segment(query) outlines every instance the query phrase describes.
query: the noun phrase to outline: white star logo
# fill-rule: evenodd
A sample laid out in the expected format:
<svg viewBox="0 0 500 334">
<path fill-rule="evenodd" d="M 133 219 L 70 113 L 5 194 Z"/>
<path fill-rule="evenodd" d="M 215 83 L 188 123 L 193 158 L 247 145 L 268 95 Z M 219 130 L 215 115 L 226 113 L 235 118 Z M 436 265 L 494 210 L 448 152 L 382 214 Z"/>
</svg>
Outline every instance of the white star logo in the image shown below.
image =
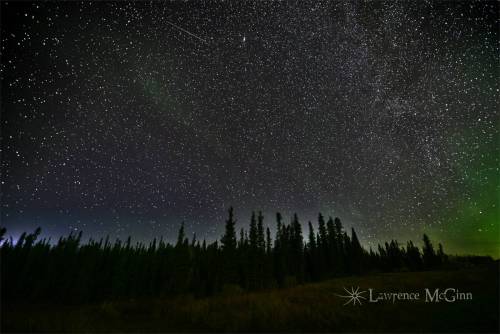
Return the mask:
<svg viewBox="0 0 500 334">
<path fill-rule="evenodd" d="M 351 303 L 353 304 L 353 307 L 357 303 L 359 303 L 359 305 L 362 305 L 361 299 L 367 299 L 361 295 L 364 293 L 366 293 L 366 291 L 359 291 L 360 288 L 358 286 L 355 290 L 352 286 L 350 291 L 348 290 L 344 287 L 344 289 L 347 293 L 347 295 L 340 295 L 336 294 L 337 296 L 348 299 L 346 303 L 342 305 L 347 305 Z"/>
</svg>

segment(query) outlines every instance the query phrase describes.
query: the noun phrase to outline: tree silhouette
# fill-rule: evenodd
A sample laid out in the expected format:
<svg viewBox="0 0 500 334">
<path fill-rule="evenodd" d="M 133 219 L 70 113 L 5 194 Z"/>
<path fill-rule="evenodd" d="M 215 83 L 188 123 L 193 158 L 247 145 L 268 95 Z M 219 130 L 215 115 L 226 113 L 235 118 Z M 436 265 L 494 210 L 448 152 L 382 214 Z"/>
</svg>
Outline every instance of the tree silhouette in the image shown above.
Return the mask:
<svg viewBox="0 0 500 334">
<path fill-rule="evenodd" d="M 236 237 L 235 224 L 233 208 L 232 207 L 231 206 L 229 210 L 228 209 L 229 217 L 226 221 L 225 229 L 225 233 L 221 239 L 222 249 L 223 251 L 227 252 L 231 252 L 235 250 L 236 248 Z"/>
<path fill-rule="evenodd" d="M 364 252 L 359 241 L 356 233 L 353 227 L 351 230 L 351 243 L 350 250 L 349 259 L 352 264 L 351 263 L 352 272 L 358 274 L 362 272 L 364 265 Z"/>
<path fill-rule="evenodd" d="M 271 255 L 273 246 L 272 243 L 271 233 L 269 228 L 267 226 L 266 231 L 266 253 L 269 257 Z"/>
<path fill-rule="evenodd" d="M 330 217 L 326 224 L 322 215 L 318 214 L 318 234 L 314 232 L 313 224 L 309 221 L 307 243 L 304 239 L 298 215 L 294 214 L 289 225 L 284 224 L 281 213 L 276 214 L 276 231 L 273 244 L 270 228 L 264 228 L 264 215 L 252 213 L 248 233 L 243 227 L 240 231 L 238 243 L 236 238 L 234 210 L 230 207 L 223 235 L 220 240 L 209 243 L 205 240 L 200 244 L 195 235 L 189 241 L 186 235 L 184 222 L 180 226 L 175 246 L 156 238 L 147 244 L 139 242 L 133 243 L 129 236 L 124 243 L 118 239 L 113 242 L 107 237 L 82 243 L 82 233 L 71 233 L 52 244 L 49 239 L 39 239 L 42 230 L 37 229 L 32 233 L 23 233 L 15 244 L 12 239 L 5 239 L 6 229 L 0 227 L 0 247 L 2 278 L 1 284 L 2 298 L 7 301 L 21 300 L 32 301 L 55 300 L 61 302 L 88 302 L 118 298 L 129 298 L 153 296 L 169 296 L 188 293 L 197 296 L 209 296 L 223 291 L 226 287 L 237 286 L 250 290 L 288 285 L 342 275 L 359 274 L 368 271 L 420 270 L 438 268 L 449 261 L 441 243 L 436 253 L 428 236 L 423 236 L 424 245 L 422 251 L 410 241 L 403 248 L 395 239 L 368 251 L 363 248 L 353 228 L 350 238 L 343 229 L 340 219 Z M 463 261 L 484 262 L 488 258 L 472 257 Z"/>
<path fill-rule="evenodd" d="M 424 266 L 429 269 L 434 267 L 437 263 L 437 259 L 435 251 L 433 246 L 429 238 L 425 233 L 423 236 L 424 247 L 423 245 L 423 258 Z"/>
<path fill-rule="evenodd" d="M 260 210 L 258 215 L 257 232 L 257 248 L 262 251 L 266 250 L 265 249 L 265 240 L 263 222 L 264 218 L 261 211 Z"/>
<path fill-rule="evenodd" d="M 250 245 L 252 248 L 253 249 L 257 249 L 258 247 L 258 238 L 259 240 L 258 233 L 257 223 L 256 221 L 255 212 L 252 212 L 251 217 L 250 227 L 249 234 L 249 239 Z"/>
</svg>

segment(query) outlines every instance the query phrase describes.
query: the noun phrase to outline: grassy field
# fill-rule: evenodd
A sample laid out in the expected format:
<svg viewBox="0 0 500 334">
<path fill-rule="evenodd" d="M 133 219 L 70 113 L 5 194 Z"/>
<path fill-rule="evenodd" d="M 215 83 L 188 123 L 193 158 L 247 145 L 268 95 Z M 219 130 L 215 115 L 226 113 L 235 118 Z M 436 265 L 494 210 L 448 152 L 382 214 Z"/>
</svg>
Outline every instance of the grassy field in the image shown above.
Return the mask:
<svg viewBox="0 0 500 334">
<path fill-rule="evenodd" d="M 499 332 L 499 281 L 498 264 L 488 268 L 475 268 L 452 271 L 377 274 L 368 276 L 342 278 L 280 290 L 265 291 L 253 293 L 233 293 L 206 299 L 195 299 L 188 296 L 167 300 L 143 300 L 112 302 L 81 306 L 56 307 L 48 305 L 20 305 L 2 310 L 2 332 L 28 332 L 32 331 L 51 332 L 217 332 L 225 331 L 236 332 L 334 332 L 338 331 L 359 332 Z M 365 290 L 372 288 L 376 292 L 419 292 L 422 298 L 417 301 L 405 301 L 370 303 L 364 301 L 363 305 L 343 305 L 347 300 L 337 295 L 345 295 L 344 289 L 352 286 Z M 439 303 L 425 302 L 425 288 L 434 289 L 454 288 L 464 292 L 472 292 L 473 300 L 463 300 L 450 303 L 443 301 Z"/>
</svg>

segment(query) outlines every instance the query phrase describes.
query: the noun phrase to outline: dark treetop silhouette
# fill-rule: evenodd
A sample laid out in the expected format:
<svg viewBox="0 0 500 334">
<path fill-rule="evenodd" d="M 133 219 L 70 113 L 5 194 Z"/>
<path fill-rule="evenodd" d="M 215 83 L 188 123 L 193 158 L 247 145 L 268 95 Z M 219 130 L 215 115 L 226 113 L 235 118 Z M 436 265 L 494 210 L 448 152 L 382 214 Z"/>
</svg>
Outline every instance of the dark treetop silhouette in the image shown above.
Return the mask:
<svg viewBox="0 0 500 334">
<path fill-rule="evenodd" d="M 125 242 L 117 239 L 113 244 L 108 238 L 81 244 L 82 232 L 62 238 L 54 246 L 46 239 L 37 241 L 41 228 L 30 234 L 24 233 L 16 244 L 11 240 L 3 240 L 6 231 L 3 227 L 0 232 L 3 242 L 1 249 L 2 265 L 2 288 L 4 301 L 19 300 L 61 302 L 83 302 L 119 298 L 166 296 L 189 293 L 198 296 L 212 295 L 223 290 L 252 290 L 288 286 L 299 283 L 324 279 L 342 275 L 360 274 L 373 271 L 422 270 L 440 267 L 448 260 L 441 245 L 436 252 L 428 237 L 424 234 L 422 251 L 410 241 L 403 247 L 393 240 L 368 251 L 362 247 L 353 228 L 350 236 L 344 231 L 339 218 L 325 220 L 321 213 L 318 217 L 318 232 L 314 231 L 310 221 L 307 242 L 305 242 L 298 216 L 294 215 L 290 224 L 285 224 L 280 213 L 276 213 L 277 233 L 273 242 L 269 229 L 264 228 L 262 212 L 252 214 L 248 233 L 242 228 L 237 239 L 233 211 L 230 207 L 225 232 L 220 241 L 209 244 L 204 240 L 200 243 L 194 235 L 191 241 L 185 236 L 184 225 L 180 228 L 176 244 L 172 245 L 161 239 L 155 239 L 148 245 L 141 243 L 132 244 L 130 236 Z"/>
</svg>

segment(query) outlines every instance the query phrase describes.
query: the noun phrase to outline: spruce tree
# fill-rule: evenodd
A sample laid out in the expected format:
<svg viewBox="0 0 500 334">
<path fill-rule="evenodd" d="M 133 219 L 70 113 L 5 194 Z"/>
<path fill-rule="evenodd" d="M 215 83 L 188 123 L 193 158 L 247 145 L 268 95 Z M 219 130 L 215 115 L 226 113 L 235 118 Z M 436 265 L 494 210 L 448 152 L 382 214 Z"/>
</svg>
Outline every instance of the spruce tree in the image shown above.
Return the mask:
<svg viewBox="0 0 500 334">
<path fill-rule="evenodd" d="M 309 231 L 308 238 L 306 265 L 307 275 L 309 279 L 313 280 L 317 280 L 317 271 L 318 267 L 317 262 L 318 262 L 317 253 L 317 246 L 315 233 L 311 221 L 309 221 L 308 224 Z"/>
<path fill-rule="evenodd" d="M 225 229 L 225 233 L 221 239 L 222 249 L 225 251 L 234 251 L 236 248 L 236 241 L 235 222 L 233 209 L 231 206 L 228 212 L 229 213 L 229 217 L 226 221 Z"/>
<path fill-rule="evenodd" d="M 249 239 L 250 247 L 253 249 L 257 249 L 258 247 L 258 232 L 256 219 L 255 212 L 252 212 L 250 225 L 249 234 Z"/>
<path fill-rule="evenodd" d="M 318 224 L 319 236 L 318 245 L 324 249 L 326 249 L 327 241 L 327 232 L 323 215 L 320 213 L 319 212 L 318 219 Z"/>
<path fill-rule="evenodd" d="M 351 268 L 354 273 L 359 273 L 362 271 L 363 265 L 363 250 L 359 241 L 356 233 L 354 229 L 355 228 L 352 228 L 351 233 L 351 241 L 350 254 Z"/>
<path fill-rule="evenodd" d="M 290 227 L 290 247 L 291 259 L 294 263 L 291 266 L 296 278 L 299 282 L 303 281 L 304 273 L 304 247 L 302 229 L 301 225 L 298 218 L 297 214 L 294 214 L 291 226 Z"/>
<path fill-rule="evenodd" d="M 429 238 L 425 233 L 423 236 L 423 243 L 424 241 L 423 250 L 423 258 L 424 266 L 427 268 L 433 268 L 436 261 L 436 252 L 435 254 L 434 248 Z"/>
<path fill-rule="evenodd" d="M 314 252 L 316 248 L 316 240 L 314 230 L 311 222 L 310 220 L 308 224 L 309 230 L 309 250 L 312 252 Z"/>
<path fill-rule="evenodd" d="M 438 248 L 438 250 L 437 255 L 439 259 L 439 264 L 441 264 L 446 263 L 448 259 L 446 254 L 444 252 L 443 247 L 441 243 L 439 243 Z"/>
<path fill-rule="evenodd" d="M 271 254 L 272 250 L 272 244 L 271 233 L 269 227 L 267 227 L 266 230 L 266 252 L 269 256 Z"/>
<path fill-rule="evenodd" d="M 330 216 L 327 222 L 328 243 L 329 261 L 328 266 L 329 264 L 329 271 L 334 274 L 338 269 L 339 264 L 338 253 L 338 249 L 336 233 L 335 224 L 333 219 Z"/>
<path fill-rule="evenodd" d="M 244 247 L 245 243 L 245 233 L 243 228 L 241 228 L 240 231 L 240 237 L 238 246 L 240 249 Z"/>
<path fill-rule="evenodd" d="M 258 249 L 262 251 L 263 253 L 265 250 L 265 237 L 263 223 L 264 218 L 261 211 L 260 210 L 258 215 L 257 232 L 257 243 Z"/>
<path fill-rule="evenodd" d="M 177 240 L 176 247 L 181 247 L 183 245 L 185 237 L 184 226 L 184 222 L 182 222 L 181 226 L 178 232 L 178 236 Z"/>
</svg>

